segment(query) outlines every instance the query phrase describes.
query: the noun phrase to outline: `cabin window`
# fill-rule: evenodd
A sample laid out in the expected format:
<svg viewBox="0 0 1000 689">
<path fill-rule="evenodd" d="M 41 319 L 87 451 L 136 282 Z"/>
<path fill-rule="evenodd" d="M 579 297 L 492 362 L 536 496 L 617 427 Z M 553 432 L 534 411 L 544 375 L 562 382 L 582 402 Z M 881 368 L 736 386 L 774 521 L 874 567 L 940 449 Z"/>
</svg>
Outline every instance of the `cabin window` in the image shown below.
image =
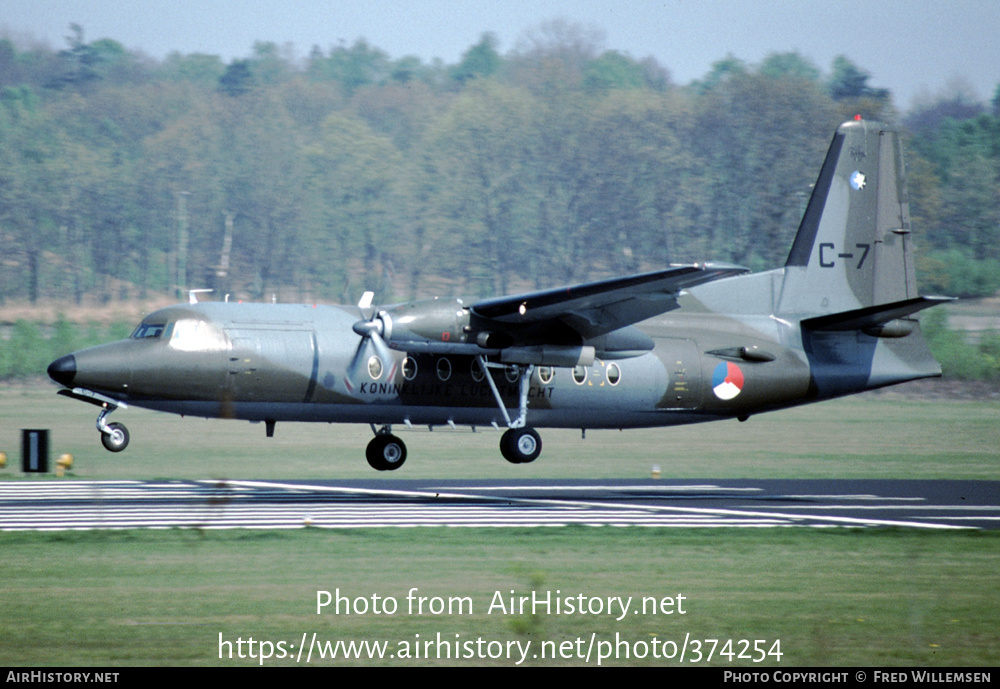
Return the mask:
<svg viewBox="0 0 1000 689">
<path fill-rule="evenodd" d="M 436 369 L 438 378 L 442 381 L 446 381 L 450 378 L 452 371 L 452 367 L 449 360 L 446 358 L 442 358 L 437 361 Z"/>
<path fill-rule="evenodd" d="M 572 375 L 574 380 L 576 384 L 581 385 L 586 381 L 587 377 L 587 367 L 580 365 L 574 367 Z"/>
<path fill-rule="evenodd" d="M 376 355 L 372 355 L 368 361 L 368 371 L 370 376 L 373 380 L 377 380 L 382 376 L 383 370 L 383 361 Z"/>
<path fill-rule="evenodd" d="M 606 378 L 609 384 L 613 386 L 617 385 L 621 379 L 621 372 L 620 368 L 616 363 L 612 362 L 607 365 L 606 372 Z"/>
<path fill-rule="evenodd" d="M 478 358 L 474 358 L 471 363 L 470 368 L 470 372 L 472 377 L 475 382 L 482 382 L 485 378 L 485 373 L 482 364 Z"/>
<path fill-rule="evenodd" d="M 520 370 L 518 364 L 509 364 L 505 369 L 505 376 L 508 382 L 514 383 L 518 381 L 519 377 Z"/>
<path fill-rule="evenodd" d="M 554 377 L 554 368 L 549 366 L 542 366 L 538 368 L 538 375 L 539 381 L 543 384 L 547 384 L 551 383 Z"/>
<path fill-rule="evenodd" d="M 229 345 L 225 335 L 216 325 L 202 320 L 190 319 L 181 319 L 174 324 L 172 334 L 170 338 L 170 347 L 182 351 L 219 351 L 228 349 Z"/>
<path fill-rule="evenodd" d="M 418 370 L 417 363 L 415 359 L 409 356 L 404 358 L 402 365 L 402 371 L 404 378 L 408 381 L 412 380 L 416 377 Z"/>
</svg>

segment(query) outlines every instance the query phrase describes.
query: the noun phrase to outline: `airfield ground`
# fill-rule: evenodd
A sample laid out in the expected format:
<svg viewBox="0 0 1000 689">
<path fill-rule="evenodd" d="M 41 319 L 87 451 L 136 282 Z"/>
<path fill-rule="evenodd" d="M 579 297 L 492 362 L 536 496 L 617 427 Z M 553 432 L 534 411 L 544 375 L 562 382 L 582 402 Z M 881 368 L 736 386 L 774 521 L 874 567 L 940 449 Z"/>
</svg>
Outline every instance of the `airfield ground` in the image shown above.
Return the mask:
<svg viewBox="0 0 1000 689">
<path fill-rule="evenodd" d="M 259 645 L 252 658 L 248 638 L 297 647 L 314 632 L 320 641 L 387 641 L 396 658 L 322 661 L 333 665 L 514 665 L 507 641 L 567 651 L 559 659 L 528 657 L 527 665 L 597 665 L 581 657 L 591 642 L 625 642 L 605 665 L 680 665 L 680 660 L 654 657 L 687 639 L 686 665 L 705 664 L 711 639 L 718 639 L 711 665 L 776 668 L 807 665 L 997 666 L 1000 656 L 997 633 L 1000 542 L 998 532 L 912 532 L 893 529 L 672 529 L 567 527 L 551 529 L 405 529 L 254 531 L 159 530 L 68 533 L 0 533 L 0 663 L 7 665 L 212 665 L 259 664 Z M 496 431 L 403 431 L 411 456 L 394 478 L 648 477 L 655 463 L 668 478 L 731 477 L 997 479 L 1000 407 L 996 402 L 917 399 L 894 393 L 841 400 L 735 422 L 628 432 L 543 431 L 544 453 L 533 465 L 511 466 L 499 457 Z M 10 457 L 0 481 L 138 478 L 373 478 L 362 454 L 369 428 L 279 423 L 275 438 L 267 440 L 262 425 L 170 417 L 131 409 L 115 413 L 132 430 L 132 446 L 119 456 L 106 453 L 99 445 L 92 407 L 56 397 L 54 386 L 35 382 L 0 388 L 0 448 Z M 495 596 L 530 596 L 533 591 L 577 599 L 685 597 L 686 613 L 568 614 L 488 612 Z M 51 428 L 51 456 L 72 452 L 75 462 L 67 479 L 22 477 L 18 459 L 21 428 Z M 317 591 L 337 591 L 353 600 L 393 599 L 399 606 L 395 614 L 316 614 Z M 401 659 L 398 654 L 434 640 L 435 655 L 479 640 L 486 655 L 504 646 L 502 657 Z M 737 657 L 742 639 L 766 641 L 765 651 L 780 639 L 781 659 L 768 655 L 761 664 Z M 434 613 L 432 600 L 470 600 L 470 608 Z M 406 597 L 413 588 L 428 601 L 423 614 L 409 614 Z M 264 664 L 294 664 L 294 660 L 272 658 Z M 691 640 L 703 640 L 698 662 Z"/>
</svg>

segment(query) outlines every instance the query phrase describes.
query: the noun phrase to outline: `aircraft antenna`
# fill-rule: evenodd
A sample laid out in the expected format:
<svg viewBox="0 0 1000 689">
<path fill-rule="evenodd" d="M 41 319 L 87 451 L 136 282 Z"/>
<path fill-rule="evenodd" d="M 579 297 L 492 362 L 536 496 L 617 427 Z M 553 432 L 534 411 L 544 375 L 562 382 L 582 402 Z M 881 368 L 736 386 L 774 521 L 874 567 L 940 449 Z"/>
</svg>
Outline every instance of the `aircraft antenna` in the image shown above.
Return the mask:
<svg viewBox="0 0 1000 689">
<path fill-rule="evenodd" d="M 198 303 L 197 296 L 198 293 L 209 293 L 215 291 L 212 289 L 202 288 L 204 289 L 194 289 L 188 290 L 189 304 L 194 304 Z"/>
</svg>

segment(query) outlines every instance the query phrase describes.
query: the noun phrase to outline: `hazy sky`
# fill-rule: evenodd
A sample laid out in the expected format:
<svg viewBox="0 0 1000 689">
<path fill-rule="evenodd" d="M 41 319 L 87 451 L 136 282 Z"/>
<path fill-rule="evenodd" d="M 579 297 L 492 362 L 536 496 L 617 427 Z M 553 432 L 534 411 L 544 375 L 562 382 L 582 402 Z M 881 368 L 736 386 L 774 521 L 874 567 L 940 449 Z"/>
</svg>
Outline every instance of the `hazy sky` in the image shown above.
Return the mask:
<svg viewBox="0 0 1000 689">
<path fill-rule="evenodd" d="M 675 83 L 684 84 L 704 76 L 713 63 L 730 53 L 748 63 L 758 63 L 770 53 L 797 51 L 827 73 L 834 57 L 843 54 L 872 74 L 870 86 L 890 88 L 899 107 L 907 108 L 916 94 L 941 92 L 954 77 L 963 77 L 982 101 L 991 99 L 1000 80 L 1000 3 L 996 0 L 874 0 L 839 2 L 825 0 L 326 0 L 0 0 L 0 35 L 45 41 L 54 48 L 64 48 L 70 22 L 82 25 L 87 42 L 108 37 L 160 59 L 172 51 L 217 54 L 228 60 L 250 56 L 255 40 L 292 44 L 301 57 L 315 44 L 324 49 L 361 38 L 395 58 L 411 55 L 452 64 L 488 30 L 498 35 L 501 54 L 514 49 L 520 37 L 546 20 L 559 18 L 604 30 L 604 48 L 618 50 L 638 59 L 651 55 L 669 70 Z"/>
</svg>

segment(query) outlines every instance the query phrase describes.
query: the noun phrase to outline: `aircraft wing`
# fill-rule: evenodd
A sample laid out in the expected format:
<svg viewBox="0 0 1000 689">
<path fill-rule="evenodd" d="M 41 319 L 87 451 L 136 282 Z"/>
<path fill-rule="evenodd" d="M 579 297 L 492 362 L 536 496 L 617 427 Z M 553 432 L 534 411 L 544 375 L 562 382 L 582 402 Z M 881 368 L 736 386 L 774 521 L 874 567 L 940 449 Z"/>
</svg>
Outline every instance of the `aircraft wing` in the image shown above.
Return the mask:
<svg viewBox="0 0 1000 689">
<path fill-rule="evenodd" d="M 705 264 L 689 266 L 680 266 L 658 271 L 511 296 L 482 300 L 469 307 L 473 314 L 499 324 L 522 325 L 540 325 L 547 321 L 559 321 L 569 326 L 586 338 L 599 336 L 676 308 L 676 299 L 681 290 L 711 281 L 749 272 L 746 268 L 729 264 Z"/>
</svg>

